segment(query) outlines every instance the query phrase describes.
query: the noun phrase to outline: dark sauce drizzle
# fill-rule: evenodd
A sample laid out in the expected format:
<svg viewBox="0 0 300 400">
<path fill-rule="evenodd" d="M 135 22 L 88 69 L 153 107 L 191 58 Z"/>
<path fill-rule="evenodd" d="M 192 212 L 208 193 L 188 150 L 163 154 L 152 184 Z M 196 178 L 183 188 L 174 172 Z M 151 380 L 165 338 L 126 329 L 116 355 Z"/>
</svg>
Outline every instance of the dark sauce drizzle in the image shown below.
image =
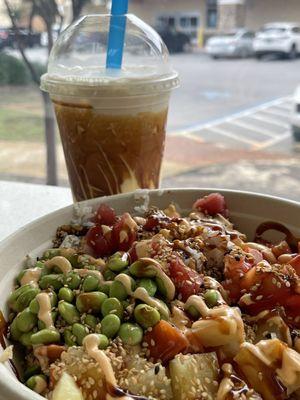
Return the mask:
<svg viewBox="0 0 300 400">
<path fill-rule="evenodd" d="M 128 393 L 120 388 L 109 384 L 107 384 L 106 387 L 107 387 L 107 391 L 111 396 L 116 397 L 120 397 L 126 396 L 134 400 L 149 400 L 148 398 L 143 396 L 135 395 Z"/>
<path fill-rule="evenodd" d="M 271 221 L 267 221 L 263 223 L 262 223 L 257 227 L 255 235 L 254 241 L 261 243 L 266 243 L 266 241 L 262 237 L 265 232 L 269 230 L 273 230 L 278 231 L 284 234 L 285 234 L 285 240 L 288 244 L 293 252 L 298 252 L 298 243 L 300 242 L 300 238 L 295 237 L 292 233 L 287 227 L 282 224 L 275 222 Z"/>
</svg>

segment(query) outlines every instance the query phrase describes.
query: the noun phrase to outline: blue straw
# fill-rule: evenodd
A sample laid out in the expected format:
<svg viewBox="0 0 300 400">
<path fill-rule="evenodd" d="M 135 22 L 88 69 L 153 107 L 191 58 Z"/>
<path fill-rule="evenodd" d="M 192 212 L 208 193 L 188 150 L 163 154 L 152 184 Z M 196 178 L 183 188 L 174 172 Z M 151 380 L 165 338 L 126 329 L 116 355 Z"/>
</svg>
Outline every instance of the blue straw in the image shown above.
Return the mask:
<svg viewBox="0 0 300 400">
<path fill-rule="evenodd" d="M 108 69 L 120 69 L 122 65 L 123 52 L 125 35 L 126 27 L 126 15 L 128 11 L 128 0 L 113 0 L 112 4 L 109 33 L 107 50 L 106 67 Z"/>
</svg>

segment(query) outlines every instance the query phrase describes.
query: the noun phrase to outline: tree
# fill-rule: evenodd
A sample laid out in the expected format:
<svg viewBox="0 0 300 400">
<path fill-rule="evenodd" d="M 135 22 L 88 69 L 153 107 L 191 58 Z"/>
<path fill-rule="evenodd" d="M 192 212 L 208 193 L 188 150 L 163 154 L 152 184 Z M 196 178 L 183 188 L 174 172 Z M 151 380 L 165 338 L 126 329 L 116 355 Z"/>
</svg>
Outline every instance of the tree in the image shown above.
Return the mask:
<svg viewBox="0 0 300 400">
<path fill-rule="evenodd" d="M 47 159 L 47 174 L 46 183 L 50 185 L 57 185 L 57 167 L 56 152 L 55 129 L 54 114 L 50 98 L 48 93 L 40 91 L 44 109 L 44 124 Z M 61 27 L 63 24 L 64 17 L 61 13 L 57 0 L 28 0 L 30 7 L 30 17 L 28 23 L 28 28 L 31 32 L 33 18 L 37 15 L 41 17 L 44 22 L 46 28 L 48 43 L 48 55 L 49 55 L 53 45 L 53 38 L 52 27 L 55 22 L 59 21 Z M 39 90 L 40 81 L 33 64 L 28 58 L 24 50 L 18 26 L 16 12 L 8 0 L 4 0 L 4 2 L 14 30 L 18 48 L 25 63 L 31 75 L 33 81 Z M 72 20 L 77 19 L 81 13 L 83 6 L 90 0 L 72 0 Z"/>
</svg>

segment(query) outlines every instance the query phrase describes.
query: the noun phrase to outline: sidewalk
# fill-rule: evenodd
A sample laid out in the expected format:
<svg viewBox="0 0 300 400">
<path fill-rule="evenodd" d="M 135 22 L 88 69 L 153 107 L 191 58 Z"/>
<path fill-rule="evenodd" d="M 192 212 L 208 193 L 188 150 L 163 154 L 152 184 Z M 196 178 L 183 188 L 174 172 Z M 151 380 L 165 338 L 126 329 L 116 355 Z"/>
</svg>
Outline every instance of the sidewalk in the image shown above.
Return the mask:
<svg viewBox="0 0 300 400">
<path fill-rule="evenodd" d="M 228 147 L 224 144 L 214 144 L 206 142 L 198 136 L 169 135 L 167 139 L 165 157 L 162 174 L 162 186 L 167 187 L 218 187 L 256 191 L 287 197 L 296 200 L 300 200 L 300 187 L 299 183 L 300 169 L 300 151 L 296 152 L 298 146 L 294 146 L 295 154 L 292 156 L 286 153 L 262 151 Z M 44 183 L 45 175 L 45 148 L 43 143 L 14 142 L 2 141 L 0 145 L 0 179 L 15 180 L 20 180 L 29 182 Z M 62 148 L 58 145 L 58 157 L 59 181 L 60 185 L 66 186 L 68 181 Z"/>
</svg>

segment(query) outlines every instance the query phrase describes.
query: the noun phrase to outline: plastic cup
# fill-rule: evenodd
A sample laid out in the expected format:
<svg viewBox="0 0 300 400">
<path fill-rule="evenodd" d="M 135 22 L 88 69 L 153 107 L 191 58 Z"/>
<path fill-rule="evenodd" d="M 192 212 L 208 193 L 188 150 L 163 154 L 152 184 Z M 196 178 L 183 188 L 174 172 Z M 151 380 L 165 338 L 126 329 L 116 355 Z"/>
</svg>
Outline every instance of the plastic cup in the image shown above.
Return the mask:
<svg viewBox="0 0 300 400">
<path fill-rule="evenodd" d="M 160 171 L 164 148 L 166 125 L 171 88 L 178 86 L 177 73 L 172 70 L 168 61 L 168 51 L 158 34 L 150 27 L 133 15 L 127 14 L 126 19 L 126 31 L 122 70 L 107 70 L 105 66 L 107 39 L 110 15 L 91 15 L 83 17 L 66 29 L 61 35 L 55 44 L 50 55 L 47 74 L 43 75 L 41 81 L 41 88 L 49 93 L 53 103 L 61 137 L 72 191 L 75 200 L 79 201 L 100 196 L 132 191 L 139 188 L 158 188 L 160 181 Z"/>
</svg>

